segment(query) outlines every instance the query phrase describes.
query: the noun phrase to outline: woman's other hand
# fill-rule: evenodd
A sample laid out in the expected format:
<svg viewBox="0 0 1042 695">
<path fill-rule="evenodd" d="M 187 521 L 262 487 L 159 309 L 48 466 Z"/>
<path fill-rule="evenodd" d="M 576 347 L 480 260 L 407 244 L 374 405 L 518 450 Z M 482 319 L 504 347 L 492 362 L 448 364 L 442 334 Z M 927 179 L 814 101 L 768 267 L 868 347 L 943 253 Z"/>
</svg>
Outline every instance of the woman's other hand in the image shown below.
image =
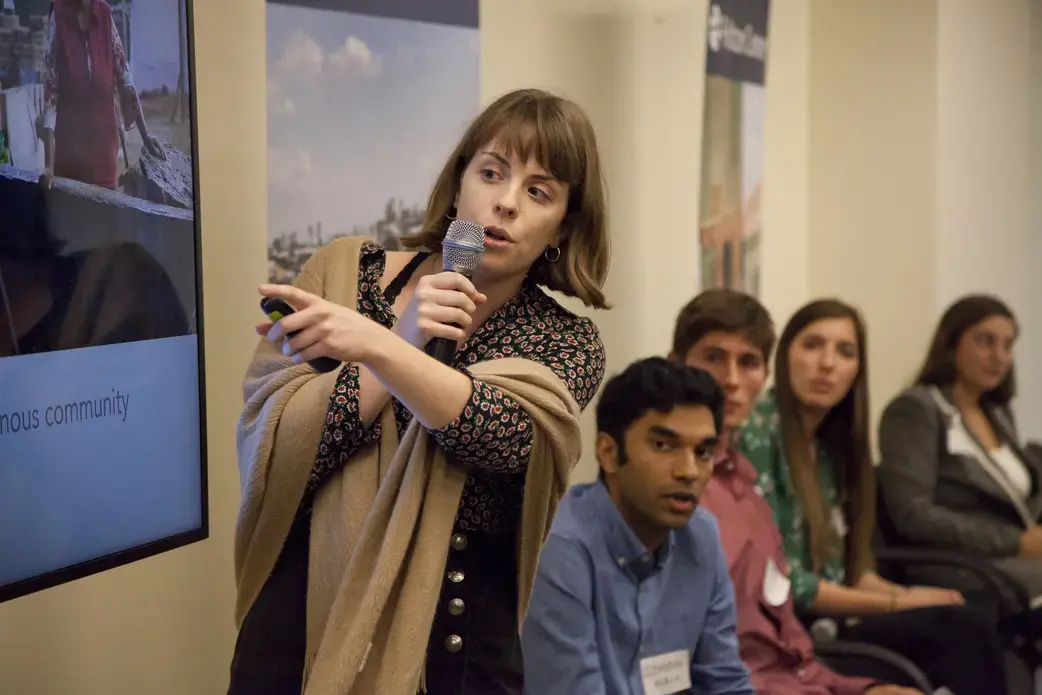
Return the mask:
<svg viewBox="0 0 1042 695">
<path fill-rule="evenodd" d="M 952 590 L 933 587 L 911 587 L 896 596 L 894 602 L 896 610 L 907 610 L 925 607 L 951 605 L 963 605 L 966 601 L 960 592 Z"/>
<path fill-rule="evenodd" d="M 957 590 L 938 587 L 922 586 L 909 587 L 910 592 L 918 593 L 923 596 L 928 600 L 931 597 L 937 601 L 937 605 L 964 605 L 966 602 L 965 597 Z"/>
<path fill-rule="evenodd" d="M 412 297 L 402 315 L 395 324 L 394 332 L 418 349 L 423 349 L 432 338 L 444 338 L 458 342 L 464 341 L 473 322 L 473 318 L 478 306 L 487 300 L 486 296 L 476 290 L 471 281 L 461 274 L 454 272 L 442 272 L 424 276 L 418 281 Z"/>
</svg>

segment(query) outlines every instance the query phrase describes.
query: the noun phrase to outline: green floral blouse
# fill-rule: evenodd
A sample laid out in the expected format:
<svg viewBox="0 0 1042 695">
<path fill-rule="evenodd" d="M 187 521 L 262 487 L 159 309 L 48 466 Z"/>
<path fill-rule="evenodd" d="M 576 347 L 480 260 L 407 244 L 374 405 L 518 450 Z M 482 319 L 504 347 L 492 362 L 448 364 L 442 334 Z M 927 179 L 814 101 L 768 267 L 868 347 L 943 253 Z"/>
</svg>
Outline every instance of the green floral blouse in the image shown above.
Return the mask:
<svg viewBox="0 0 1042 695">
<path fill-rule="evenodd" d="M 771 505 L 776 523 L 781 533 L 788 561 L 793 600 L 797 608 L 807 609 L 815 602 L 821 579 L 843 584 L 845 572 L 842 557 L 838 556 L 829 559 L 819 575 L 814 572 L 811 557 L 809 538 L 805 532 L 802 506 L 791 479 L 789 466 L 782 442 L 775 392 L 771 388 L 756 405 L 748 420 L 738 432 L 737 446 L 758 471 L 756 490 Z M 841 518 L 837 495 L 834 467 L 826 454 L 822 451 L 819 455 L 819 485 L 833 520 Z"/>
</svg>

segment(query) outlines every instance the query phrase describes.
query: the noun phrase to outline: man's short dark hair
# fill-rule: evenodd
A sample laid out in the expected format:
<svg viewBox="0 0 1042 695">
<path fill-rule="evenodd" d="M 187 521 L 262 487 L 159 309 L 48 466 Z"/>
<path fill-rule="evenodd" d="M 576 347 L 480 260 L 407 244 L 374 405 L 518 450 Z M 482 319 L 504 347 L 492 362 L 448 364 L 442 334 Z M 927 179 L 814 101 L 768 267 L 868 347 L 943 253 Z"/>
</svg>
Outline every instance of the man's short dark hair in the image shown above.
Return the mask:
<svg viewBox="0 0 1042 695">
<path fill-rule="evenodd" d="M 665 413 L 682 406 L 705 406 L 711 411 L 717 433 L 721 431 L 723 421 L 724 395 L 716 381 L 708 372 L 660 357 L 652 357 L 635 362 L 605 384 L 596 408 L 597 431 L 609 434 L 620 448 L 620 463 L 624 462 L 625 432 L 638 420 L 650 411 Z"/>
<path fill-rule="evenodd" d="M 677 318 L 673 335 L 672 354 L 675 359 L 683 361 L 691 349 L 707 334 L 715 332 L 735 333 L 743 335 L 753 346 L 762 352 L 765 361 L 769 360 L 776 340 L 775 328 L 769 313 L 759 301 L 750 295 L 730 289 L 711 289 L 700 293 L 683 308 Z"/>
</svg>

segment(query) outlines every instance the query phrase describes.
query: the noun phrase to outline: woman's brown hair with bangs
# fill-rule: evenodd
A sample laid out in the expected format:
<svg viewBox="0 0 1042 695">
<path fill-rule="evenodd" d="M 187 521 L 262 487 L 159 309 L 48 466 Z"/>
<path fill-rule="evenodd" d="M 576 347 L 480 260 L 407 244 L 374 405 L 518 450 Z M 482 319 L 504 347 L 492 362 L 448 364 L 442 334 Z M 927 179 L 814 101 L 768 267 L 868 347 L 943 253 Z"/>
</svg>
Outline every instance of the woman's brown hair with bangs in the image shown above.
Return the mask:
<svg viewBox="0 0 1042 695">
<path fill-rule="evenodd" d="M 524 89 L 508 93 L 491 104 L 472 122 L 448 159 L 431 190 L 421 231 L 401 239 L 404 247 L 438 250 L 447 231 L 464 172 L 475 154 L 490 143 L 496 142 L 525 161 L 532 157 L 554 177 L 569 186 L 569 200 L 558 238 L 561 255 L 553 264 L 541 255 L 528 274 L 538 284 L 581 300 L 585 305 L 603 309 L 610 308 L 602 291 L 610 260 L 605 185 L 594 131 L 584 112 L 573 102 L 541 90 Z"/>
</svg>

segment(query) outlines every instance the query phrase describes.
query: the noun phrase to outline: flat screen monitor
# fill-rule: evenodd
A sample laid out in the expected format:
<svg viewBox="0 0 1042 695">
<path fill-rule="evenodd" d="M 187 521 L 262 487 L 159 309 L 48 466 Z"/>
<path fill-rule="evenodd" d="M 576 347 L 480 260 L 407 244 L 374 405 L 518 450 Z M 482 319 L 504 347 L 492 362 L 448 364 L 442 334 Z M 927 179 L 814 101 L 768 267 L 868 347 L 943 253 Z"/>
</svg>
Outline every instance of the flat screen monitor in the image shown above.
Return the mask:
<svg viewBox="0 0 1042 695">
<path fill-rule="evenodd" d="M 0 601 L 6 601 L 204 539 L 208 535 L 198 183 L 190 0 L 0 0 L 0 453 Z"/>
</svg>

